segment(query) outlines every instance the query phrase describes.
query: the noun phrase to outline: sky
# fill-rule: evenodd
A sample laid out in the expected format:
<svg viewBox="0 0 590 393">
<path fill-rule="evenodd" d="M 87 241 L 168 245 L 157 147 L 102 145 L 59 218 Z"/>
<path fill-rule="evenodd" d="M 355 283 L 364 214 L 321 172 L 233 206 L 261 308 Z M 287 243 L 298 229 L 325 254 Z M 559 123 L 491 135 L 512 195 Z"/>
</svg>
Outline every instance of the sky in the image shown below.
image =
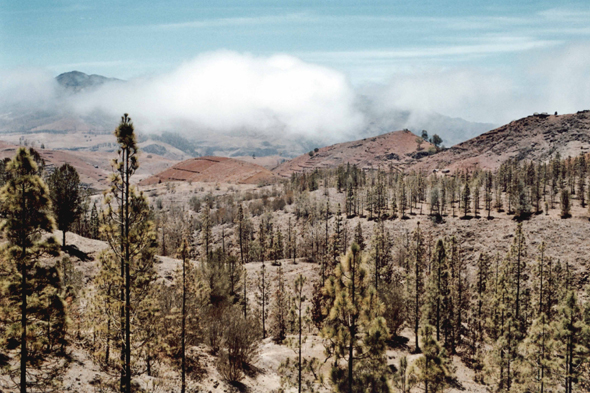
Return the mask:
<svg viewBox="0 0 590 393">
<path fill-rule="evenodd" d="M 342 98 L 336 108 L 350 114 L 347 120 L 356 126 L 362 122 L 354 112 L 351 96 L 370 96 L 378 110 L 398 109 L 433 112 L 474 121 L 500 124 L 536 111 L 567 112 L 590 108 L 590 2 L 550 1 L 378 1 L 287 1 L 250 0 L 192 1 L 171 0 L 167 1 L 0 0 L 0 77 L 14 79 L 20 76 L 29 86 L 31 77 L 22 70 L 54 76 L 72 70 L 141 82 L 143 87 L 135 90 L 141 97 L 159 92 L 172 96 L 173 101 L 203 103 L 206 97 L 193 97 L 200 84 L 211 81 L 224 86 L 219 99 L 235 94 L 239 96 L 238 111 L 251 111 L 223 127 L 233 127 L 247 117 L 255 117 L 263 112 L 287 111 L 281 121 L 294 122 L 311 108 L 298 100 L 308 100 L 323 95 L 312 104 L 334 106 L 333 95 Z M 272 102 L 283 99 L 284 91 L 261 90 L 274 98 L 268 102 L 258 94 L 248 95 L 258 83 L 289 88 L 295 97 L 278 109 Z M 173 90 L 184 87 L 180 75 L 195 83 L 179 97 Z M 330 125 L 316 126 L 314 120 L 296 127 L 323 130 Z M 6 89 L 8 82 L 0 82 L 0 94 L 15 91 Z M 233 77 L 237 72 L 250 79 L 245 83 Z M 86 109 L 97 105 L 96 99 L 83 102 Z M 313 79 L 315 84 L 306 83 L 296 95 L 300 82 Z M 140 111 L 153 110 L 149 105 L 136 107 Z"/>
</svg>

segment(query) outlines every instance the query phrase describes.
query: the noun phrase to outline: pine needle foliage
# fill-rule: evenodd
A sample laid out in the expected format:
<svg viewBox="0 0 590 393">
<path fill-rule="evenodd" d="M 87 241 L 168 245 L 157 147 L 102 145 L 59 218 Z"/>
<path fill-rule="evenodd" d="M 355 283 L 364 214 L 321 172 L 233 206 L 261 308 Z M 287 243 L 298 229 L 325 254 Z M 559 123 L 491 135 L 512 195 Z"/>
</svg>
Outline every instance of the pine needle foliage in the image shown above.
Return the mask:
<svg viewBox="0 0 590 393">
<path fill-rule="evenodd" d="M 3 366 L 3 371 L 11 377 L 15 385 L 7 388 L 18 386 L 21 393 L 58 390 L 66 364 L 66 354 L 68 318 L 60 274 L 56 265 L 41 263 L 41 258 L 58 255 L 59 249 L 57 242 L 52 236 L 43 240 L 42 235 L 55 229 L 55 223 L 51 210 L 52 206 L 48 188 L 38 174 L 38 167 L 28 149 L 19 148 L 15 156 L 6 166 L 8 180 L 0 191 L 4 216 L 0 228 L 8 242 L 2 249 L 3 258 L 0 262 L 0 336 L 0 350 L 8 359 Z"/>
</svg>

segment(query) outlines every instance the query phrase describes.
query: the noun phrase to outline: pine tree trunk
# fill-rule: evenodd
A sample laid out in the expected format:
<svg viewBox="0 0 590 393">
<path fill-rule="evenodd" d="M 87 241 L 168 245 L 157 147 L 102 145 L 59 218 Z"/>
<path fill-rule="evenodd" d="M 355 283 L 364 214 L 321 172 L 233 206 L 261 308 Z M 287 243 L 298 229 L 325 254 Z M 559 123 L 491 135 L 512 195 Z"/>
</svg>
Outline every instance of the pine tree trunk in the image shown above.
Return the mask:
<svg viewBox="0 0 590 393">
<path fill-rule="evenodd" d="M 415 345 L 415 352 L 420 354 L 419 340 L 418 336 L 419 326 L 419 280 L 419 263 L 418 256 L 417 254 L 415 264 L 415 291 L 414 320 Z M 419 244 L 417 244 L 417 249 L 418 251 Z"/>
<path fill-rule="evenodd" d="M 21 261 L 22 266 L 21 267 L 21 298 L 22 302 L 21 315 L 21 327 L 22 331 L 21 336 L 21 340 L 20 379 L 20 393 L 26 393 L 26 381 L 27 351 L 27 297 L 26 299 L 27 284 L 26 280 L 27 272 L 26 266 L 24 258 L 25 252 L 24 246 L 22 252 L 23 257 Z"/>
<path fill-rule="evenodd" d="M 21 300 L 22 304 L 21 309 L 21 348 L 20 371 L 20 393 L 26 393 L 26 370 L 28 357 L 27 348 L 27 299 L 26 295 L 27 289 L 27 278 L 26 255 L 25 239 L 21 238 L 22 245 L 21 256 Z M 24 227 L 26 210 L 25 191 L 25 186 L 23 182 L 22 187 L 22 222 Z"/>
<path fill-rule="evenodd" d="M 267 338 L 266 337 L 266 325 L 265 327 L 266 317 L 265 309 L 266 303 L 266 296 L 265 275 L 265 269 L 263 268 L 262 281 L 262 321 L 263 335 L 263 339 Z M 264 268 L 264 263 L 263 261 L 263 266 Z"/>
<path fill-rule="evenodd" d="M 301 393 L 302 389 L 302 318 L 301 314 L 302 306 L 302 293 L 301 295 L 302 288 L 302 284 L 299 290 L 299 332 L 298 361 L 298 393 Z"/>
<path fill-rule="evenodd" d="M 182 381 L 181 386 L 181 393 L 185 393 L 186 389 L 186 361 L 185 344 L 186 312 L 186 256 L 183 256 L 183 284 L 182 307 L 182 335 L 181 340 L 182 350 L 182 373 L 181 377 Z"/>
<path fill-rule="evenodd" d="M 119 367 L 121 367 L 120 374 L 120 389 L 121 393 L 125 393 L 125 305 L 125 289 L 124 285 L 125 279 L 125 266 L 124 253 L 125 249 L 124 242 L 125 231 L 124 222 L 124 210 L 122 205 L 120 209 L 120 229 L 121 233 L 120 246 L 120 252 L 121 256 L 120 267 L 121 271 L 120 274 L 121 278 L 120 297 L 120 325 L 121 333 L 120 341 L 121 339 L 120 362 Z M 125 199 L 123 186 L 121 192 L 121 205 Z M 124 156 L 125 151 L 121 152 Z"/>
<path fill-rule="evenodd" d="M 245 268 L 244 269 L 244 279 L 243 290 L 244 288 L 243 299 L 244 303 L 243 307 L 244 319 L 248 318 L 247 317 L 247 272 Z"/>
<path fill-rule="evenodd" d="M 110 352 L 110 330 L 111 322 L 110 317 L 107 322 L 107 339 L 106 343 L 105 360 L 105 365 L 107 368 L 109 364 Z"/>
<path fill-rule="evenodd" d="M 355 317 L 353 317 L 349 332 L 350 332 L 349 352 L 348 371 L 349 393 L 353 393 L 353 350 L 356 332 Z M 353 259 L 351 263 L 351 290 L 352 304 L 354 308 L 356 306 L 355 299 L 355 290 L 356 292 L 355 283 L 355 270 L 357 257 L 356 255 L 358 251 L 353 253 Z"/>
<path fill-rule="evenodd" d="M 127 153 L 125 156 L 125 223 L 125 293 L 125 328 L 126 332 L 125 337 L 126 342 L 125 349 L 125 353 L 126 393 L 131 393 L 131 363 L 130 354 L 131 350 L 130 345 L 130 284 L 130 255 L 129 232 L 129 228 L 130 224 L 129 219 L 129 189 L 130 185 L 129 180 L 129 153 L 127 149 Z"/>
</svg>

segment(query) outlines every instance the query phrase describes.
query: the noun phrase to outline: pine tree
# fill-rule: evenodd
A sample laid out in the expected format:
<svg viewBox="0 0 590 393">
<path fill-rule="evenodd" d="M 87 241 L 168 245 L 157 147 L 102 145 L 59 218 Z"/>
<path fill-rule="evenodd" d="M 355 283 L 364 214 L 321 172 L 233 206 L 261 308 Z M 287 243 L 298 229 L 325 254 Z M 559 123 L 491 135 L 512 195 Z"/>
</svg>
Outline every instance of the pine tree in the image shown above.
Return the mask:
<svg viewBox="0 0 590 393">
<path fill-rule="evenodd" d="M 409 393 L 409 389 L 410 387 L 408 381 L 407 375 L 408 365 L 407 356 L 401 356 L 398 369 L 394 376 L 394 382 L 396 387 L 400 393 Z"/>
<path fill-rule="evenodd" d="M 121 302 L 120 301 L 120 289 L 123 284 L 120 274 L 120 263 L 115 259 L 113 254 L 104 251 L 99 254 L 99 263 L 100 269 L 95 278 L 95 287 L 96 291 L 92 299 L 87 316 L 88 322 L 92 329 L 94 354 L 98 361 L 107 369 L 110 367 L 111 349 L 112 344 L 117 340 L 117 332 L 121 331 L 120 324 L 121 320 L 120 315 Z"/>
<path fill-rule="evenodd" d="M 508 259 L 504 259 L 501 270 L 498 275 L 494 300 L 493 305 L 496 312 L 496 318 L 493 320 L 496 339 L 487 360 L 489 367 L 487 367 L 491 382 L 495 384 L 498 391 L 510 391 L 513 376 L 513 372 L 512 368 L 516 353 L 515 348 L 517 341 L 515 338 L 515 323 L 513 303 L 514 299 L 514 288 L 510 280 L 511 273 Z"/>
<path fill-rule="evenodd" d="M 426 287 L 425 302 L 423 309 L 423 315 L 427 324 L 433 326 L 436 334 L 436 341 L 441 341 L 441 329 L 444 333 L 445 337 L 445 341 L 448 345 L 452 319 L 449 309 L 450 304 L 449 271 L 445 249 L 443 241 L 440 238 L 437 242 L 430 266 L 431 270 Z"/>
<path fill-rule="evenodd" d="M 48 181 L 54 214 L 57 222 L 58 227 L 63 233 L 62 247 L 66 246 L 66 233 L 70 227 L 80 216 L 82 212 L 81 207 L 81 202 L 82 196 L 80 192 L 80 181 L 78 173 L 74 167 L 67 163 L 65 163 L 54 171 L 49 177 Z"/>
<path fill-rule="evenodd" d="M 20 346 L 20 380 L 17 376 L 17 369 L 9 362 L 6 371 L 15 380 L 19 380 L 20 392 L 24 393 L 28 390 L 42 391 L 59 382 L 63 375 L 67 325 L 66 308 L 62 296 L 61 280 L 56 265 L 40 264 L 40 258 L 58 255 L 57 241 L 52 237 L 41 241 L 41 235 L 54 229 L 55 223 L 51 214 L 51 202 L 48 188 L 38 174 L 38 167 L 27 149 L 19 148 L 14 158 L 6 165 L 7 181 L 0 191 L 4 217 L 0 227 L 8 242 L 3 248 L 4 257 L 0 265 L 0 294 L 4 327 L 0 324 L 0 341 L 10 352 Z"/>
<path fill-rule="evenodd" d="M 578 179 L 578 197 L 580 201 L 580 205 L 583 209 L 586 205 L 586 175 L 582 173 Z"/>
<path fill-rule="evenodd" d="M 433 328 L 429 325 L 425 325 L 421 330 L 422 347 L 423 353 L 420 357 L 413 362 L 408 371 L 409 376 L 408 379 L 410 385 L 423 384 L 425 393 L 431 393 L 441 391 L 446 387 L 448 378 L 452 375 L 449 365 L 449 360 L 444 349 L 438 343 L 433 337 Z"/>
<path fill-rule="evenodd" d="M 484 193 L 485 209 L 486 209 L 488 213 L 487 218 L 490 219 L 491 217 L 492 201 L 493 179 L 492 173 L 488 171 L 485 172 L 484 185 Z"/>
<path fill-rule="evenodd" d="M 182 297 L 181 320 L 181 393 L 186 393 L 186 296 L 187 298 L 186 289 L 186 273 L 190 250 L 188 243 L 185 237 L 178 252 L 178 255 L 182 261 Z"/>
<path fill-rule="evenodd" d="M 273 265 L 275 266 L 279 266 L 280 264 L 279 260 L 284 258 L 284 253 L 283 235 L 280 229 L 279 228 L 275 233 L 275 237 L 273 243 L 273 248 L 272 252 L 274 259 Z"/>
<path fill-rule="evenodd" d="M 106 207 L 103 218 L 102 232 L 108 243 L 111 251 L 120 261 L 120 274 L 122 281 L 120 288 L 121 327 L 121 363 L 122 363 L 120 388 L 122 392 L 131 393 L 131 321 L 132 313 L 140 312 L 137 308 L 145 300 L 149 290 L 150 283 L 155 280 L 155 276 L 153 255 L 155 250 L 156 238 L 154 225 L 150 217 L 149 205 L 143 193 L 138 193 L 131 184 L 131 177 L 139 167 L 137 156 L 138 152 L 133 124 L 126 113 L 115 132 L 119 146 L 119 158 L 115 159 L 112 164 L 115 172 L 111 179 L 111 187 L 104 200 Z"/>
<path fill-rule="evenodd" d="M 477 265 L 476 282 L 476 291 L 474 295 L 475 311 L 475 320 L 477 324 L 476 329 L 476 336 L 474 340 L 476 348 L 480 347 L 483 343 L 484 339 L 484 324 L 488 315 L 487 311 L 488 307 L 488 302 L 486 298 L 489 292 L 491 270 L 490 272 L 491 264 L 491 259 L 483 252 L 479 257 Z"/>
<path fill-rule="evenodd" d="M 242 204 L 240 204 L 238 208 L 238 213 L 236 219 L 238 227 L 238 242 L 240 250 L 240 261 L 243 267 L 245 263 L 244 256 L 244 243 L 246 243 L 244 227 L 244 218 L 245 220 Z M 289 223 L 290 225 L 290 220 Z"/>
<path fill-rule="evenodd" d="M 560 203 L 561 208 L 561 218 L 567 218 L 571 217 L 570 193 L 568 189 L 562 189 L 561 194 L 561 200 L 560 198 L 561 204 Z"/>
<path fill-rule="evenodd" d="M 90 222 L 90 237 L 93 239 L 98 239 L 99 237 L 99 232 L 100 226 L 98 210 L 97 211 L 96 203 L 94 203 L 91 211 Z"/>
<path fill-rule="evenodd" d="M 461 254 L 461 248 L 455 237 L 451 237 L 447 246 L 449 270 L 449 283 L 450 301 L 446 308 L 448 314 L 451 321 L 448 333 L 445 334 L 446 338 L 445 343 L 451 354 L 456 354 L 457 348 L 463 344 L 464 328 L 464 316 L 468 315 L 469 298 L 468 291 L 469 289 L 466 277 L 466 266 L 465 261 Z"/>
<path fill-rule="evenodd" d="M 409 258 L 411 266 L 408 272 L 408 276 L 407 280 L 408 286 L 408 313 L 411 319 L 414 331 L 415 339 L 415 353 L 420 353 L 419 340 L 419 326 L 421 315 L 421 310 L 423 303 L 423 299 L 422 295 L 424 288 L 423 275 L 425 250 L 424 245 L 424 240 L 418 221 L 418 224 L 412 235 L 412 241 Z"/>
<path fill-rule="evenodd" d="M 334 279 L 326 281 L 325 292 L 334 300 L 326 324 L 322 330 L 321 334 L 327 341 L 331 342 L 332 350 L 329 354 L 335 358 L 330 376 L 335 392 L 349 392 L 347 393 L 370 391 L 389 392 L 390 388 L 388 381 L 388 372 L 385 360 L 386 341 L 389 335 L 385 321 L 382 316 L 383 307 L 373 287 L 368 284 L 364 262 L 358 245 L 354 244 L 336 269 Z"/>
<path fill-rule="evenodd" d="M 205 261 L 209 262 L 211 258 L 212 250 L 211 246 L 212 240 L 211 223 L 210 210 L 208 204 L 203 210 L 201 217 L 201 235 L 202 253 L 204 256 Z"/>
<path fill-rule="evenodd" d="M 262 338 L 265 339 L 267 333 L 266 326 L 266 322 L 268 315 L 269 291 L 270 291 L 269 286 L 270 287 L 269 281 L 266 275 L 266 267 L 264 261 L 261 266 L 261 269 L 258 275 L 257 284 L 258 293 L 256 294 L 256 298 L 259 308 L 260 315 L 262 327 Z"/>
<path fill-rule="evenodd" d="M 557 350 L 556 332 L 554 326 L 550 322 L 545 314 L 541 313 L 538 318 L 534 321 L 528 334 L 524 341 L 519 344 L 519 352 L 520 356 L 515 366 L 517 370 L 517 377 L 515 383 L 515 388 L 520 391 L 530 391 L 547 392 L 552 391 L 557 387 L 556 379 L 558 371 L 558 363 L 555 355 Z"/>
<path fill-rule="evenodd" d="M 493 306 L 497 313 L 495 321 L 496 339 L 493 350 L 488 360 L 490 364 L 490 371 L 494 374 L 493 378 L 497 383 L 498 388 L 510 391 L 517 375 L 517 369 L 522 360 L 517 350 L 518 343 L 525 339 L 529 323 L 528 316 L 524 311 L 525 305 L 530 304 L 529 291 L 527 287 L 528 277 L 528 270 L 526 262 L 527 249 L 525 236 L 522 231 L 522 224 L 518 223 L 512 246 L 503 261 L 498 273 L 496 293 Z"/>
<path fill-rule="evenodd" d="M 272 323 L 271 328 L 272 335 L 275 342 L 282 344 L 286 338 L 287 332 L 288 299 L 285 287 L 285 283 L 282 266 L 278 266 L 278 270 L 276 290 L 274 296 L 274 300 L 273 307 L 270 314 Z"/>
<path fill-rule="evenodd" d="M 562 383 L 566 393 L 573 393 L 579 391 L 576 386 L 579 381 L 579 377 L 582 364 L 587 361 L 590 354 L 590 350 L 587 339 L 589 333 L 588 328 L 584 321 L 576 293 L 572 290 L 568 290 L 559 307 L 559 313 L 558 320 L 556 324 L 558 344 L 558 355 L 561 360 L 560 374 Z"/>
<path fill-rule="evenodd" d="M 307 340 L 307 336 L 303 335 L 303 328 L 306 318 L 303 314 L 303 304 L 306 300 L 303 290 L 306 280 L 305 276 L 299 275 L 293 283 L 293 295 L 291 301 L 293 309 L 291 310 L 295 317 L 295 337 L 291 337 L 287 339 L 287 346 L 293 350 L 297 356 L 295 362 L 288 359 L 279 366 L 279 373 L 282 374 L 281 381 L 282 388 L 297 387 L 299 393 L 303 391 L 312 393 L 317 392 L 322 383 L 323 378 L 320 370 L 321 364 L 317 358 L 307 359 L 303 358 L 302 347 Z"/>
<path fill-rule="evenodd" d="M 467 218 L 467 214 L 470 212 L 470 208 L 471 192 L 469 187 L 469 183 L 467 180 L 463 188 L 462 199 L 464 214 L 463 218 Z"/>
<path fill-rule="evenodd" d="M 526 263 L 527 253 L 526 239 L 522 229 L 522 224 L 518 224 L 514 237 L 513 244 L 509 253 L 509 260 L 511 264 L 512 275 L 512 280 L 515 292 L 514 303 L 514 315 L 517 326 L 517 329 L 520 335 L 524 335 L 528 326 L 527 325 L 526 317 L 522 311 L 524 303 L 526 305 L 527 279 L 528 268 Z"/>
<path fill-rule="evenodd" d="M 370 257 L 374 262 L 372 268 L 372 272 L 374 277 L 373 284 L 376 290 L 379 291 L 382 289 L 380 285 L 382 278 L 385 274 L 385 270 L 391 262 L 391 253 L 390 251 L 392 247 L 389 237 L 385 229 L 384 220 L 380 220 L 374 225 L 373 237 L 371 241 Z"/>
<path fill-rule="evenodd" d="M 515 219 L 523 219 L 530 215 L 530 206 L 529 199 L 526 192 L 526 188 L 524 183 L 522 179 L 518 179 L 515 184 L 515 192 L 514 194 L 516 199 L 515 202 Z"/>
<path fill-rule="evenodd" d="M 345 246 L 344 241 L 344 235 L 343 231 L 344 231 L 342 215 L 340 205 L 338 203 L 338 207 L 335 220 L 334 231 L 335 245 L 334 250 L 335 254 L 336 252 L 340 255 L 342 253 Z"/>
<path fill-rule="evenodd" d="M 398 185 L 397 190 L 398 188 L 398 199 L 399 203 L 398 204 L 401 218 L 403 219 L 407 218 L 406 214 L 406 210 L 408 206 L 407 195 L 406 184 L 404 179 L 402 175 L 399 178 Z"/>
<path fill-rule="evenodd" d="M 306 300 L 303 294 L 303 288 L 305 284 L 306 279 L 300 274 L 294 283 L 294 288 L 295 298 L 293 302 L 297 312 L 298 318 L 297 326 L 298 340 L 297 346 L 298 354 L 298 392 L 301 393 L 302 389 L 302 337 L 303 323 L 302 316 L 303 302 Z"/>
<path fill-rule="evenodd" d="M 362 252 L 365 248 L 365 243 L 362 231 L 361 221 L 360 223 L 360 220 L 355 228 L 355 232 L 354 241 L 359 247 Z"/>
<path fill-rule="evenodd" d="M 473 184 L 473 188 L 472 191 L 473 197 L 474 215 L 477 219 L 479 217 L 480 201 L 480 187 L 481 189 L 480 177 L 476 178 Z"/>
</svg>

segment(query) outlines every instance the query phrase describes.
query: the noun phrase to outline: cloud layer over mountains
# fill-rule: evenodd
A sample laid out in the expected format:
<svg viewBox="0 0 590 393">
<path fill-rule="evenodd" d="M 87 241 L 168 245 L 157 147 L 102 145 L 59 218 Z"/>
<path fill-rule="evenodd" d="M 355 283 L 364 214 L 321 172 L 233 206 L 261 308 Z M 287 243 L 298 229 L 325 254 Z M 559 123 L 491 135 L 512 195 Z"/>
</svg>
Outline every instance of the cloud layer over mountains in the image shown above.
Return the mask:
<svg viewBox="0 0 590 393">
<path fill-rule="evenodd" d="M 183 129 L 190 132 L 234 133 L 242 130 L 286 134 L 337 141 L 360 135 L 375 122 L 375 116 L 383 118 L 405 110 L 412 115 L 406 118 L 407 126 L 420 127 L 422 116 L 426 125 L 432 123 L 430 114 L 435 113 L 477 121 L 500 124 L 536 111 L 551 111 L 570 112 L 590 107 L 590 46 L 576 45 L 564 49 L 559 54 L 523 60 L 521 70 L 508 76 L 499 72 L 471 69 L 442 69 L 400 73 L 381 84 L 352 86 L 345 74 L 333 69 L 309 63 L 288 55 L 261 57 L 226 51 L 219 51 L 201 55 L 166 74 L 130 80 L 124 83 L 110 83 L 74 94 L 66 94 L 59 89 L 53 77 L 44 71 L 32 70 L 6 71 L 0 74 L 0 115 L 6 119 L 15 108 L 69 111 L 83 115 L 100 111 L 117 118 L 127 111 L 146 132 Z M 454 143 L 458 136 L 446 139 Z"/>
<path fill-rule="evenodd" d="M 109 85 L 84 95 L 74 105 L 77 111 L 85 113 L 98 108 L 110 113 L 118 113 L 124 110 L 134 114 L 136 120 L 148 123 L 155 129 L 167 128 L 172 120 L 181 120 L 194 123 L 197 128 L 222 132 L 241 130 L 277 131 L 312 136 L 319 133 L 333 136 L 358 130 L 363 125 L 363 115 L 354 108 L 355 92 L 342 74 L 328 68 L 306 63 L 294 57 L 283 55 L 267 57 L 256 57 L 223 51 L 203 55 L 182 65 L 171 73 L 147 79 L 133 80 L 126 84 Z"/>
</svg>

